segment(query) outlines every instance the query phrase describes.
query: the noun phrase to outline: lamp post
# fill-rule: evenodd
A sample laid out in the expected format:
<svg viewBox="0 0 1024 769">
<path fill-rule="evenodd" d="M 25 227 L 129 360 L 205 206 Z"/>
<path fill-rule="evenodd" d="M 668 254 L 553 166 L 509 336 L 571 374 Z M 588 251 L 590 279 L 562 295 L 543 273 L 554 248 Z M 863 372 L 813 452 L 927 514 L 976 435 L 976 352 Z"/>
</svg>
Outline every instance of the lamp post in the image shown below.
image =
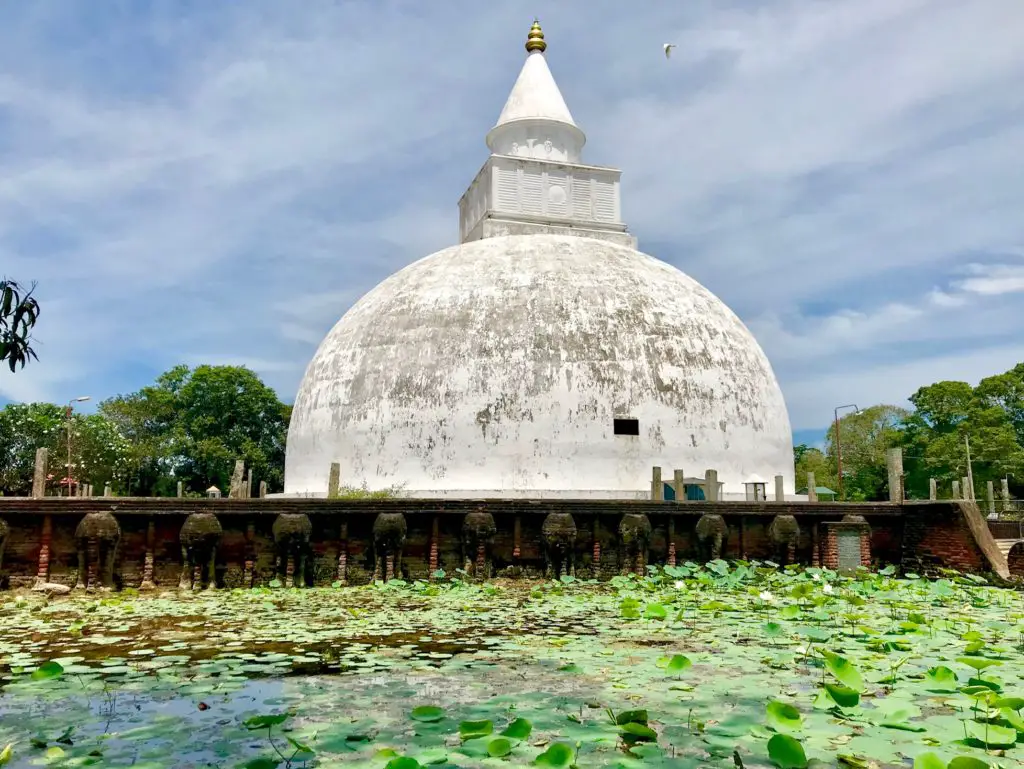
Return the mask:
<svg viewBox="0 0 1024 769">
<path fill-rule="evenodd" d="M 67 431 L 67 474 L 68 496 L 71 497 L 72 477 L 72 422 L 71 418 L 73 410 L 73 404 L 88 401 L 92 398 L 89 396 L 80 396 L 68 402 L 66 409 Z"/>
<path fill-rule="evenodd" d="M 843 501 L 844 497 L 841 445 L 840 430 L 839 411 L 850 408 L 854 409 L 853 414 L 859 414 L 861 409 L 855 404 L 848 404 L 839 406 L 834 409 L 837 455 L 837 477 L 839 497 L 840 501 Z"/>
</svg>

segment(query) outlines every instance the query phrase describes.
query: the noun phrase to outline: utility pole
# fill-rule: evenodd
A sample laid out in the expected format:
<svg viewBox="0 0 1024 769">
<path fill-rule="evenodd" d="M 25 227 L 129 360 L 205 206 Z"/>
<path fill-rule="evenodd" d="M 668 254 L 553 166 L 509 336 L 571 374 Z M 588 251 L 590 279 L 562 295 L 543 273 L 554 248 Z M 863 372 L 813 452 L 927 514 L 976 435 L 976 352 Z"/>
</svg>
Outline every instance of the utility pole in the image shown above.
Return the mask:
<svg viewBox="0 0 1024 769">
<path fill-rule="evenodd" d="M 68 497 L 72 496 L 72 416 L 74 404 L 84 402 L 90 400 L 92 396 L 81 396 L 68 402 L 66 409 L 67 437 L 67 477 Z"/>
<path fill-rule="evenodd" d="M 970 449 L 969 436 L 965 434 L 966 461 L 967 463 L 967 474 L 970 490 L 969 499 L 975 499 L 974 483 L 971 458 Z"/>
<path fill-rule="evenodd" d="M 848 404 L 836 407 L 834 410 L 837 457 L 837 475 L 839 498 L 840 502 L 844 500 L 843 470 L 842 467 L 842 450 L 840 434 L 840 424 L 839 411 L 843 409 L 853 408 L 855 415 L 860 413 L 859 407 L 855 404 Z"/>
</svg>

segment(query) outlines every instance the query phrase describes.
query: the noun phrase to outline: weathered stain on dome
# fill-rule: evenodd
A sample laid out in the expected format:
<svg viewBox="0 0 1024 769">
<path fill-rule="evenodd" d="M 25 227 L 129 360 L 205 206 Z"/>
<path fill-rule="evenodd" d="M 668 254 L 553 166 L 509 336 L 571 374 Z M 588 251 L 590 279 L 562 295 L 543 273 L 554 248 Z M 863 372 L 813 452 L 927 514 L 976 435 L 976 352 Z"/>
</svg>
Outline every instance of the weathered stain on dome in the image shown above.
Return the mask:
<svg viewBox="0 0 1024 769">
<path fill-rule="evenodd" d="M 705 288 L 671 266 L 629 248 L 590 238 L 546 235 L 489 238 L 442 250 L 396 273 L 358 301 L 328 334 L 309 366 L 296 399 L 288 441 L 286 493 L 324 491 L 331 461 L 341 462 L 344 482 L 380 488 L 403 482 L 408 489 L 497 490 L 645 489 L 651 466 L 684 467 L 689 475 L 714 467 L 728 490 L 752 475 L 783 474 L 792 487 L 791 433 L 785 404 L 770 365 L 755 340 L 735 315 Z M 611 421 L 621 415 L 640 419 L 641 437 L 612 436 Z"/>
</svg>

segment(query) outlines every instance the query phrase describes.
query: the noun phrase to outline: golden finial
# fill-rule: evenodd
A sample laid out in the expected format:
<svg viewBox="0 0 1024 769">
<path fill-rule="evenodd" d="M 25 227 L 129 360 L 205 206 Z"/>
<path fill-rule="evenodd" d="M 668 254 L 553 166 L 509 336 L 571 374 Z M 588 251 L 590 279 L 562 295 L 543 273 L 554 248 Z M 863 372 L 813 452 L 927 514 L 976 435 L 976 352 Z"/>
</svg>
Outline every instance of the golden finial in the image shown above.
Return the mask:
<svg viewBox="0 0 1024 769">
<path fill-rule="evenodd" d="M 525 47 L 528 52 L 538 51 L 542 53 L 546 50 L 547 45 L 544 39 L 544 34 L 542 30 L 538 19 L 535 19 L 530 29 Z"/>
</svg>

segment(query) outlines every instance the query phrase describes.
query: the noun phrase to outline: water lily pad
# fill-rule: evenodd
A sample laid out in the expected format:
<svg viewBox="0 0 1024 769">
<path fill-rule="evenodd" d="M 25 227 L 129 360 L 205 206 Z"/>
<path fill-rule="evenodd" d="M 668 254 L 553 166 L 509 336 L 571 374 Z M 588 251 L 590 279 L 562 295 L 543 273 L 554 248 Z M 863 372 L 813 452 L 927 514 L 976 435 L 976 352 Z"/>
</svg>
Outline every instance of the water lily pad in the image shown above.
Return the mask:
<svg viewBox="0 0 1024 769">
<path fill-rule="evenodd" d="M 427 723 L 431 723 L 441 721 L 445 716 L 443 708 L 435 706 L 418 706 L 411 711 L 410 716 L 413 720 Z"/>
</svg>

